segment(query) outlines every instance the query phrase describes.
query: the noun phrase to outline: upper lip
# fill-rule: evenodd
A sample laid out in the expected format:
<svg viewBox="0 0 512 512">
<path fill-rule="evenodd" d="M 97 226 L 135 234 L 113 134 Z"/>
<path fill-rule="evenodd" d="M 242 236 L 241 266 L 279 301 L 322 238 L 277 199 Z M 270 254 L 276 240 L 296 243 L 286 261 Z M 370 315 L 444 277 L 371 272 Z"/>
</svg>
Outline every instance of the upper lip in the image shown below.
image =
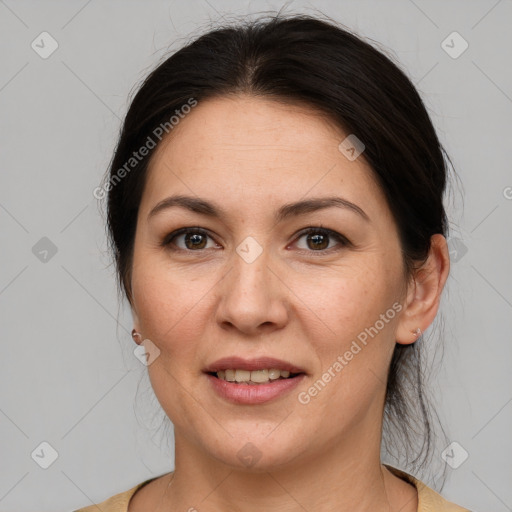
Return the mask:
<svg viewBox="0 0 512 512">
<path fill-rule="evenodd" d="M 305 370 L 293 364 L 286 361 L 270 357 L 259 357 L 251 359 L 245 359 L 235 356 L 222 358 L 212 363 L 202 370 L 207 373 L 230 369 L 238 369 L 251 371 L 255 370 L 272 369 L 286 370 L 292 373 L 305 373 Z"/>
</svg>

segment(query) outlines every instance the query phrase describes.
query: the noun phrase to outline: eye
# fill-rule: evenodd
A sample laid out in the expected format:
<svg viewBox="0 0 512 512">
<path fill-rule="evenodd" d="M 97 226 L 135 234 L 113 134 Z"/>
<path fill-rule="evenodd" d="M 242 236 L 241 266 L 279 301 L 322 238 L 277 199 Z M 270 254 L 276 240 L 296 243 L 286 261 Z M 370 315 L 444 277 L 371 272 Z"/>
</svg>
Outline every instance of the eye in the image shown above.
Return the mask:
<svg viewBox="0 0 512 512">
<path fill-rule="evenodd" d="M 197 227 L 186 227 L 175 231 L 165 237 L 161 245 L 167 247 L 171 250 L 179 250 L 193 252 L 199 252 L 205 249 L 212 248 L 207 246 L 209 237 L 213 242 L 213 247 L 220 247 L 206 230 Z M 344 236 L 334 231 L 320 227 L 310 227 L 300 232 L 298 240 L 306 236 L 306 247 L 299 247 L 299 249 L 309 252 L 330 253 L 332 249 L 337 250 L 335 244 L 333 248 L 329 242 L 332 240 L 336 241 L 341 248 L 350 246 L 351 242 Z M 179 245 L 180 238 L 183 245 Z M 177 249 L 172 247 L 174 245 Z"/>
<path fill-rule="evenodd" d="M 213 240 L 205 230 L 195 227 L 190 227 L 188 228 L 182 228 L 166 236 L 162 243 L 163 246 L 167 246 L 176 245 L 180 251 L 181 250 L 193 252 L 208 248 L 206 246 L 208 237 Z M 183 237 L 183 243 L 185 247 L 178 245 L 175 241 L 179 239 Z M 218 246 L 215 241 L 215 246 Z M 171 250 L 175 250 L 172 247 Z"/>
<path fill-rule="evenodd" d="M 342 247 L 346 247 L 351 245 L 350 241 L 342 235 L 334 231 L 320 227 L 310 227 L 300 233 L 299 240 L 304 237 L 306 237 L 306 246 L 305 248 L 307 252 L 331 252 L 332 246 L 329 247 L 330 239 L 335 240 Z M 304 246 L 299 248 L 304 249 Z"/>
</svg>

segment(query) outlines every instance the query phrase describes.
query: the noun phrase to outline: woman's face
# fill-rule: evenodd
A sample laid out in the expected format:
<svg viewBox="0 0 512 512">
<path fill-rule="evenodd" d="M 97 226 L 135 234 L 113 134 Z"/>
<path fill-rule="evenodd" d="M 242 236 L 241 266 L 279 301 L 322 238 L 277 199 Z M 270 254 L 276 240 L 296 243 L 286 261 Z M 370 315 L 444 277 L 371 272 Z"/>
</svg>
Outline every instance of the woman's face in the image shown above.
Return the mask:
<svg viewBox="0 0 512 512">
<path fill-rule="evenodd" d="M 348 136 L 309 109 L 246 96 L 201 101 L 175 128 L 153 156 L 138 216 L 131 281 L 135 328 L 161 352 L 147 368 L 157 398 L 173 424 L 178 450 L 187 450 L 239 467 L 257 462 L 258 467 L 267 468 L 341 449 L 358 451 L 371 438 L 379 442 L 387 374 L 405 294 L 402 256 L 396 227 L 383 194 L 362 156 L 351 160 L 337 147 Z M 279 359 L 304 372 L 298 378 L 256 385 L 227 383 L 204 372 L 220 359 L 233 357 L 256 361 L 264 357 Z M 211 204 L 220 215 L 203 206 L 196 211 L 174 204 L 149 214 L 162 200 L 179 195 Z M 336 197 L 355 206 L 334 202 L 324 208 L 312 207 L 292 208 L 293 203 Z M 182 228 L 200 228 L 202 232 L 181 233 L 171 240 L 170 234 Z M 242 369 L 242 362 L 220 363 L 226 369 Z M 279 369 L 280 363 L 260 362 L 264 369 Z M 332 232 L 331 236 L 318 229 L 306 235 L 303 229 L 321 227 Z M 266 378 L 264 371 L 251 376 Z M 228 396 L 217 389 L 226 387 Z"/>
</svg>

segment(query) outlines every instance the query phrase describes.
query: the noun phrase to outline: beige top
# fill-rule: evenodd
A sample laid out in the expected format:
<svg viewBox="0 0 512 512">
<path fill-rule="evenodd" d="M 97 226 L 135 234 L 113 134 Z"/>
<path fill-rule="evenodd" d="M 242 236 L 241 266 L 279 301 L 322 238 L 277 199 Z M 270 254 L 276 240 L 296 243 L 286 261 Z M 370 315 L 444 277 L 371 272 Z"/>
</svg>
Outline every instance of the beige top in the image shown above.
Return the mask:
<svg viewBox="0 0 512 512">
<path fill-rule="evenodd" d="M 418 495 L 418 507 L 417 512 L 470 512 L 469 510 L 447 501 L 443 497 L 427 486 L 422 482 L 411 475 L 386 464 L 385 465 L 388 469 L 397 476 L 412 484 L 416 487 Z M 136 491 L 148 483 L 159 477 L 155 477 L 142 482 L 127 491 L 117 494 L 98 504 L 85 507 L 73 512 L 97 512 L 99 508 L 103 512 L 127 512 L 129 501 Z"/>
</svg>

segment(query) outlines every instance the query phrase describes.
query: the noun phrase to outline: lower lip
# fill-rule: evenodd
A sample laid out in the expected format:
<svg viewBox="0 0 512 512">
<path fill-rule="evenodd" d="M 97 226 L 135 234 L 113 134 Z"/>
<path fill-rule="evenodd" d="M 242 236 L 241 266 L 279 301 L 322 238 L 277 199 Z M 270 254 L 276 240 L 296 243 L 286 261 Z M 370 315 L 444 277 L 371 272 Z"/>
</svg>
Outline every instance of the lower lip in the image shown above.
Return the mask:
<svg viewBox="0 0 512 512">
<path fill-rule="evenodd" d="M 234 403 L 241 404 L 261 404 L 267 402 L 283 395 L 294 389 L 304 378 L 306 374 L 301 374 L 295 377 L 286 379 L 277 379 L 264 384 L 249 385 L 226 381 L 213 376 L 209 374 L 206 374 L 214 390 L 223 398 Z"/>
</svg>

